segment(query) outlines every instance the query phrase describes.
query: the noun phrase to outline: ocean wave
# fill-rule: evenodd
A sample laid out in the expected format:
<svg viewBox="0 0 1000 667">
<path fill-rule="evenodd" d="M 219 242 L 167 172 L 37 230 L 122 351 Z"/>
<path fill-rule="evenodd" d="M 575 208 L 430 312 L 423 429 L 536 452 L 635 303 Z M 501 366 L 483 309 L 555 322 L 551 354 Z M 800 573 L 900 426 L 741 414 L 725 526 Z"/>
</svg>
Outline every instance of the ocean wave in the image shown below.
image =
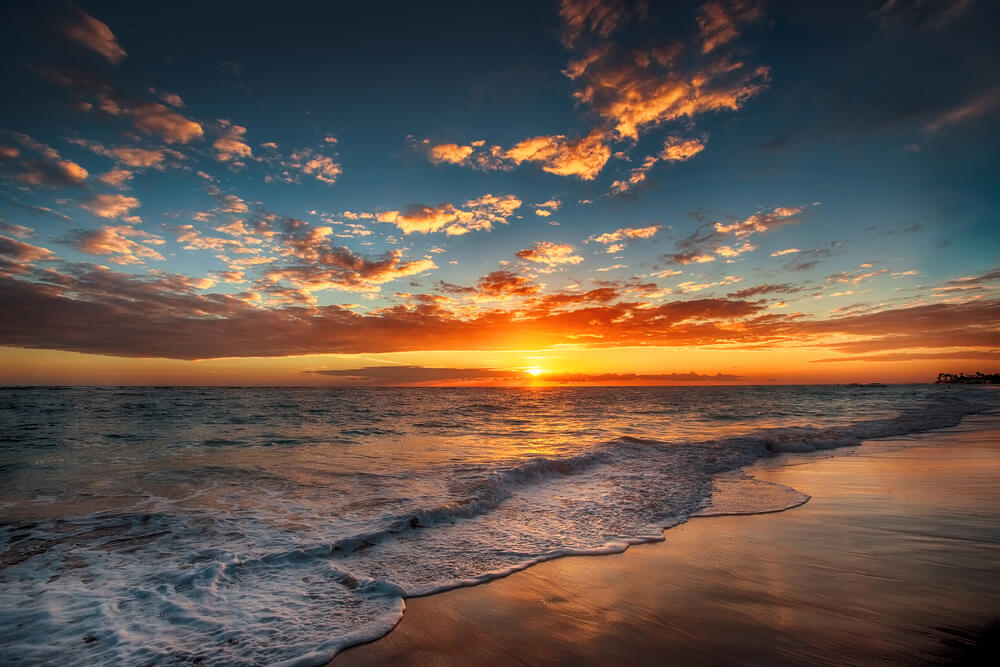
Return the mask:
<svg viewBox="0 0 1000 667">
<path fill-rule="evenodd" d="M 378 473 L 335 469 L 295 481 L 293 453 L 283 454 L 288 470 L 234 469 L 211 461 L 223 438 L 202 438 L 198 465 L 187 469 L 166 467 L 136 479 L 155 485 L 130 511 L 103 511 L 82 516 L 0 524 L 0 661 L 57 662 L 72 664 L 196 661 L 206 664 L 322 665 L 346 646 L 383 636 L 401 619 L 405 598 L 481 583 L 565 555 L 616 553 L 636 543 L 663 540 L 663 530 L 693 517 L 785 510 L 809 499 L 796 490 L 748 478 L 738 471 L 759 458 L 794 452 L 812 452 L 955 425 L 966 415 L 991 407 L 971 393 L 951 392 L 885 416 L 822 427 L 792 426 L 752 429 L 705 439 L 623 436 L 545 455 L 493 460 L 450 460 Z M 186 491 L 171 497 L 159 493 L 162 485 Z"/>
</svg>

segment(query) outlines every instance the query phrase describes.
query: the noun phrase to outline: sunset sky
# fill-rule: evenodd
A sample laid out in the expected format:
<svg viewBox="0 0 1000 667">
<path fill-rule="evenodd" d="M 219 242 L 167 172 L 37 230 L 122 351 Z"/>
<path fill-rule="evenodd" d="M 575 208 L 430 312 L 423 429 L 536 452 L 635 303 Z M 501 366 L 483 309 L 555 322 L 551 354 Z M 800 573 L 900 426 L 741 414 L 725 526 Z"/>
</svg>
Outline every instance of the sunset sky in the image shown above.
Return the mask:
<svg viewBox="0 0 1000 667">
<path fill-rule="evenodd" d="M 1000 369 L 1000 46 L 996 3 L 969 0 L 802 3 L 729 0 L 637 4 L 605 0 L 517 3 L 278 3 L 5 3 L 0 13 L 0 384 L 467 384 L 478 385 L 889 382 L 934 380 L 937 373 Z"/>
</svg>

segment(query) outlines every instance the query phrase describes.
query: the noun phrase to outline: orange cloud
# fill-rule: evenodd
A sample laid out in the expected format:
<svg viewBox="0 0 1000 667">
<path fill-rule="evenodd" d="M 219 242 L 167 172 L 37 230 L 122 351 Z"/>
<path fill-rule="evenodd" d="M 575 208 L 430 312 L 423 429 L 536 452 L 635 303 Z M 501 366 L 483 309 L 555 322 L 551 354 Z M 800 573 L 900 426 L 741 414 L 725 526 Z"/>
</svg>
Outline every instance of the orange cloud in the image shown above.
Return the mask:
<svg viewBox="0 0 1000 667">
<path fill-rule="evenodd" d="M 605 245 L 610 245 L 615 244 L 624 240 L 652 238 L 662 227 L 661 225 L 653 225 L 641 228 L 623 228 L 610 232 L 590 237 L 587 241 L 593 241 Z"/>
<path fill-rule="evenodd" d="M 680 118 L 690 118 L 707 112 L 723 110 L 738 110 L 746 100 L 763 90 L 769 76 L 767 68 L 746 69 L 742 63 L 733 63 L 728 70 L 719 71 L 708 69 L 696 71 L 685 77 L 675 74 L 649 72 L 629 64 L 603 70 L 593 75 L 583 90 L 575 94 L 579 100 L 592 106 L 598 114 L 612 122 L 615 130 L 624 138 L 638 139 L 640 129 Z"/>
<path fill-rule="evenodd" d="M 717 47 L 732 41 L 739 37 L 741 28 L 745 25 L 755 22 L 761 17 L 762 13 L 761 7 L 755 3 L 742 0 L 730 0 L 726 2 L 718 0 L 710 0 L 701 7 L 697 18 L 703 53 L 709 53 Z"/>
<path fill-rule="evenodd" d="M 116 218 L 127 214 L 131 209 L 139 207 L 140 203 L 137 198 L 116 194 L 98 194 L 80 203 L 80 207 L 90 212 L 97 217 L 106 218 Z"/>
<path fill-rule="evenodd" d="M 745 239 L 753 234 L 766 232 L 776 227 L 800 222 L 807 206 L 777 207 L 768 212 L 759 212 L 751 215 L 744 219 L 734 219 L 702 225 L 687 237 L 676 243 L 677 252 L 666 257 L 671 262 L 680 264 L 712 262 L 719 257 L 730 258 L 755 250 L 755 246 Z M 738 245 L 730 243 L 729 235 L 743 241 Z M 817 249 L 816 254 L 830 253 L 829 249 Z M 796 270 L 790 266 L 788 270 Z"/>
<path fill-rule="evenodd" d="M 563 176 L 576 176 L 584 180 L 593 180 L 610 158 L 610 148 L 606 145 L 604 132 L 596 129 L 583 138 L 574 140 L 562 135 L 538 136 L 524 140 L 505 150 L 500 146 L 485 147 L 483 142 L 475 142 L 471 145 L 443 144 L 429 147 L 429 158 L 434 164 L 448 163 L 487 171 L 508 169 L 526 162 L 539 163 L 544 171 Z"/>
<path fill-rule="evenodd" d="M 535 299 L 540 287 L 524 277 L 503 270 L 482 277 L 474 293 L 522 297 L 523 307 L 478 311 L 452 310 L 440 299 L 420 299 L 413 306 L 398 305 L 362 315 L 338 306 L 318 306 L 308 300 L 308 292 L 323 280 L 321 265 L 302 276 L 301 288 L 263 284 L 245 295 L 201 294 L 205 279 L 181 277 L 169 280 L 164 275 L 136 276 L 78 264 L 65 264 L 59 271 L 24 267 L 24 280 L 11 275 L 0 279 L 0 307 L 7 316 L 0 320 L 0 344 L 121 355 L 188 359 L 228 356 L 278 356 L 291 354 L 388 352 L 411 350 L 485 350 L 536 349 L 562 344 L 593 347 L 710 345 L 738 348 L 785 345 L 819 347 L 852 354 L 937 347 L 950 352 L 960 347 L 981 352 L 996 351 L 996 322 L 1000 320 L 1000 300 L 982 300 L 896 308 L 829 319 L 811 319 L 800 313 L 779 314 L 760 303 L 730 298 L 687 299 L 655 304 L 636 298 L 639 293 L 612 288 L 583 295 L 557 294 Z M 361 291 L 360 281 L 388 279 L 411 270 L 396 252 L 377 261 L 334 249 L 326 260 L 332 287 L 339 279 Z M 262 308 L 260 294 L 292 304 L 275 308 Z"/>
<path fill-rule="evenodd" d="M 462 164 L 476 149 L 472 146 L 460 146 L 456 144 L 444 144 L 435 146 L 430 149 L 430 160 L 435 163 L 440 163 L 445 162 L 453 164 Z"/>
<path fill-rule="evenodd" d="M 449 294 L 464 295 L 487 299 L 506 299 L 514 297 L 524 297 L 536 295 L 541 292 L 542 286 L 534 283 L 531 279 L 506 270 L 499 270 L 482 276 L 475 287 L 465 287 L 443 282 L 438 282 L 438 289 Z"/>
<path fill-rule="evenodd" d="M 221 162 L 227 162 L 244 158 L 252 157 L 252 148 L 243 141 L 247 130 L 245 127 L 231 124 L 226 121 L 221 123 L 224 133 L 212 144 L 216 151 L 216 158 Z"/>
<path fill-rule="evenodd" d="M 149 234 L 126 225 L 119 226 L 106 226 L 96 230 L 78 230 L 69 239 L 70 244 L 76 249 L 89 254 L 108 256 L 109 261 L 122 265 L 135 264 L 142 264 L 144 259 L 164 260 L 165 258 L 157 251 L 133 240 L 134 237 L 145 238 L 151 238 Z"/>
<path fill-rule="evenodd" d="M 544 241 L 546 242 L 536 242 L 532 248 L 519 250 L 515 255 L 519 258 L 531 262 L 545 264 L 551 266 L 563 264 L 580 264 L 584 258 L 574 254 L 574 247 L 569 244 L 560 244 Z"/>
<path fill-rule="evenodd" d="M 284 182 L 297 183 L 299 179 L 299 174 L 311 176 L 317 180 L 328 185 L 333 185 L 342 172 L 342 165 L 332 157 L 307 148 L 293 150 L 287 159 L 281 160 L 280 164 L 284 169 L 280 177 Z"/>
<path fill-rule="evenodd" d="M 708 53 L 737 38 L 741 27 L 761 17 L 760 9 L 755 5 L 737 0 L 726 2 L 713 0 L 703 5 L 698 17 L 700 43 L 689 47 L 683 42 L 654 44 L 627 52 L 602 39 L 607 36 L 597 31 L 598 45 L 589 49 L 583 57 L 572 61 L 563 73 L 583 86 L 573 94 L 580 102 L 588 105 L 612 126 L 619 137 L 636 140 L 643 129 L 674 120 L 720 110 L 736 110 L 765 87 L 769 77 L 768 68 L 747 66 L 744 62 L 723 57 L 705 58 Z M 579 19 L 579 12 L 564 14 L 569 34 L 577 35 L 588 23 Z M 697 50 L 690 58 L 682 60 L 680 56 L 687 50 Z M 624 16 L 624 12 L 616 12 L 616 25 Z"/>
<path fill-rule="evenodd" d="M 611 152 L 605 141 L 605 136 L 602 131 L 596 130 L 580 140 L 568 140 L 564 135 L 540 136 L 524 140 L 501 154 L 503 158 L 519 165 L 524 162 L 539 162 L 544 171 L 563 176 L 577 176 L 584 180 L 593 180 L 610 158 Z"/>
<path fill-rule="evenodd" d="M 87 170 L 72 161 L 64 160 L 47 161 L 43 160 L 23 163 L 23 167 L 16 177 L 21 182 L 33 185 L 48 185 L 53 186 L 78 184 L 86 179 L 88 175 Z"/>
<path fill-rule="evenodd" d="M 196 122 L 190 120 L 175 111 L 160 103 L 143 103 L 123 111 L 132 117 L 134 126 L 138 129 L 157 136 L 165 142 L 170 144 L 177 143 L 185 144 L 202 137 L 204 133 L 202 126 Z"/>
<path fill-rule="evenodd" d="M 65 36 L 80 45 L 100 55 L 113 65 L 119 64 L 128 54 L 124 51 L 119 44 L 116 37 L 107 25 L 79 9 L 73 8 L 73 16 L 65 21 L 62 26 Z"/>
<path fill-rule="evenodd" d="M 756 296 L 776 293 L 785 294 L 789 294 L 801 291 L 805 288 L 787 284 L 767 284 L 743 289 L 728 294 L 729 298 L 744 299 Z"/>
<path fill-rule="evenodd" d="M 126 182 L 132 179 L 134 176 L 133 172 L 125 169 L 115 168 L 99 177 L 102 182 L 116 187 L 120 187 Z"/>
<path fill-rule="evenodd" d="M 18 180 L 29 185 L 54 186 L 75 185 L 85 180 L 88 176 L 88 171 L 79 165 L 71 161 L 62 159 L 58 151 L 51 147 L 36 141 L 28 135 L 16 132 L 9 132 L 10 136 L 20 143 L 24 148 L 39 155 L 40 159 L 21 161 L 18 166 L 20 171 L 14 176 Z M 7 146 L 3 156 L 6 161 L 16 158 L 21 153 L 15 148 Z"/>
<path fill-rule="evenodd" d="M 377 259 L 367 258 L 357 255 L 345 247 L 332 247 L 318 253 L 313 258 L 315 263 L 275 269 L 267 272 L 264 278 L 271 283 L 289 282 L 293 287 L 309 293 L 327 289 L 337 289 L 351 291 L 377 291 L 377 286 L 400 278 L 419 274 L 438 268 L 432 260 L 424 259 L 406 262 L 402 261 L 402 250 L 394 250 Z"/>
<path fill-rule="evenodd" d="M 33 261 L 55 259 L 56 257 L 52 251 L 42 247 L 32 245 L 6 236 L 0 235 L 0 256 L 5 260 L 11 260 L 18 263 L 29 263 Z"/>
<path fill-rule="evenodd" d="M 618 26 L 627 14 L 627 10 L 622 0 L 562 0 L 560 4 L 560 15 L 564 22 L 564 40 L 567 45 L 572 45 L 585 33 L 591 33 L 606 39 Z"/>
<path fill-rule="evenodd" d="M 68 142 L 88 149 L 98 155 L 112 159 L 132 168 L 151 168 L 162 170 L 167 156 L 176 160 L 183 160 L 183 154 L 169 149 L 150 149 L 127 146 L 116 146 L 108 147 L 98 142 L 72 138 Z"/>
<path fill-rule="evenodd" d="M 986 114 L 1000 107 L 1000 88 L 994 88 L 979 96 L 967 103 L 943 113 L 926 125 L 925 131 L 929 133 L 935 133 L 948 126 L 960 123 Z"/>
<path fill-rule="evenodd" d="M 733 234 L 739 238 L 755 233 L 761 233 L 777 226 L 791 223 L 805 211 L 805 205 L 795 207 L 778 207 L 769 213 L 760 213 L 754 214 L 745 219 L 728 224 L 717 221 L 714 225 L 716 231 L 722 234 Z"/>
<path fill-rule="evenodd" d="M 697 283 L 693 281 L 682 282 L 677 285 L 677 289 L 684 293 L 697 292 L 714 287 L 730 285 L 741 281 L 741 277 L 731 276 L 727 276 L 721 280 L 713 282 Z"/>
<path fill-rule="evenodd" d="M 706 146 L 704 140 L 692 139 L 683 140 L 678 137 L 669 137 L 666 141 L 663 149 L 659 155 L 659 159 L 667 161 L 685 161 L 690 159 L 704 150 Z"/>
<path fill-rule="evenodd" d="M 375 218 L 380 222 L 395 224 L 405 234 L 418 233 L 425 234 L 443 231 L 448 235 L 462 235 L 471 231 L 490 230 L 494 224 L 505 224 L 523 202 L 512 195 L 499 196 L 491 194 L 486 194 L 478 198 L 466 201 L 460 209 L 449 203 L 432 206 L 421 204 L 413 204 L 404 211 L 392 210 L 378 213 Z"/>
</svg>

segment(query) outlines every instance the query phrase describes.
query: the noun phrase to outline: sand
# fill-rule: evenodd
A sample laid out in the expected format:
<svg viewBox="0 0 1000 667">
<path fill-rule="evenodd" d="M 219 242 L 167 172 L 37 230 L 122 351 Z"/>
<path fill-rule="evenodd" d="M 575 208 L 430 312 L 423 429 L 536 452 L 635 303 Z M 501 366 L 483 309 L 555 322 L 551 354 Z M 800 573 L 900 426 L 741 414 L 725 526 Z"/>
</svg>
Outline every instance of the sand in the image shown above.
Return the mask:
<svg viewBox="0 0 1000 667">
<path fill-rule="evenodd" d="M 808 504 L 777 514 L 696 518 L 665 532 L 665 542 L 633 547 L 622 555 L 561 558 L 480 586 L 407 600 L 407 612 L 396 630 L 377 642 L 348 649 L 334 660 L 335 666 L 397 664 L 445 665 L 472 664 L 841 664 L 963 662 L 989 659 L 998 647 L 1000 618 L 1000 414 L 969 417 L 961 426 L 905 439 L 875 442 L 833 454 L 784 456 L 763 461 L 746 470 L 756 478 L 788 485 L 812 496 Z"/>
</svg>

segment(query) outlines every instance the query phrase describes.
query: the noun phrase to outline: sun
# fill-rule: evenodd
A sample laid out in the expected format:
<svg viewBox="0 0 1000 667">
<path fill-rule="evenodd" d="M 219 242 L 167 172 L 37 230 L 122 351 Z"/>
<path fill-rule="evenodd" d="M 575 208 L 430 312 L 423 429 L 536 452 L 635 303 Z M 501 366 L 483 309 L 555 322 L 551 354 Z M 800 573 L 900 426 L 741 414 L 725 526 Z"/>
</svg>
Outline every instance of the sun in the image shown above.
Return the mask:
<svg viewBox="0 0 1000 667">
<path fill-rule="evenodd" d="M 543 369 L 536 367 L 524 368 L 524 371 L 530 375 L 537 377 L 539 375 L 545 372 Z"/>
</svg>

